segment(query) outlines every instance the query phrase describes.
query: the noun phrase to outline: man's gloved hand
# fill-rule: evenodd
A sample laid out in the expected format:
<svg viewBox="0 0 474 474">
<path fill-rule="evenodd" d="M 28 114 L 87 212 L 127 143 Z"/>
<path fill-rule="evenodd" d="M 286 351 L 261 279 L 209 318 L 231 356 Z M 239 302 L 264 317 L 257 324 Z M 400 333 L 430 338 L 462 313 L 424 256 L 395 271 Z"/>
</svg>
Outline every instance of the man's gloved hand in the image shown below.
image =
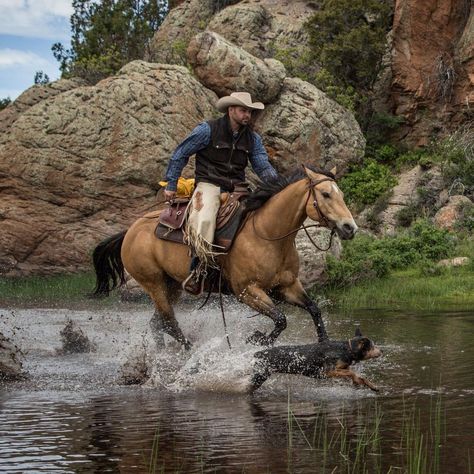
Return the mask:
<svg viewBox="0 0 474 474">
<path fill-rule="evenodd" d="M 167 201 L 171 201 L 175 199 L 176 195 L 176 191 L 174 191 L 166 190 L 165 188 L 164 192 L 165 200 Z"/>
</svg>

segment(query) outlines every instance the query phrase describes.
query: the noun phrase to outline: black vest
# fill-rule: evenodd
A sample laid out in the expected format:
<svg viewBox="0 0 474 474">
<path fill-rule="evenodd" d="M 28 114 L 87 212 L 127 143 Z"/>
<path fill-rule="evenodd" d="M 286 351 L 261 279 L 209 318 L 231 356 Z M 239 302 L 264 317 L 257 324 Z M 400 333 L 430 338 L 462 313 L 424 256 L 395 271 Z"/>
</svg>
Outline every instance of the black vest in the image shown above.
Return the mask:
<svg viewBox="0 0 474 474">
<path fill-rule="evenodd" d="M 208 121 L 211 131 L 211 137 L 209 145 L 205 148 L 196 153 L 196 161 L 195 172 L 196 184 L 199 182 L 207 182 L 221 187 L 222 191 L 232 191 L 235 184 L 245 181 L 245 169 L 248 163 L 249 156 L 252 151 L 254 143 L 253 134 L 249 127 L 244 127 L 240 130 L 236 139 L 234 139 L 228 116 L 226 115 L 216 120 L 212 120 Z"/>
</svg>

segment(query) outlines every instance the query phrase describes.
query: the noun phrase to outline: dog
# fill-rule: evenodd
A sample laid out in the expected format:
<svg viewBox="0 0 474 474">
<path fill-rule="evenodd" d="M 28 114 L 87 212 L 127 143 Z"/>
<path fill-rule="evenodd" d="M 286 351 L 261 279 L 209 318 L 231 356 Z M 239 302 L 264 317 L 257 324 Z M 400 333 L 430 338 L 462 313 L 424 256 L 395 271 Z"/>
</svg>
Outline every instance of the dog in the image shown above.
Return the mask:
<svg viewBox="0 0 474 474">
<path fill-rule="evenodd" d="M 350 377 L 355 385 L 364 385 L 377 392 L 377 387 L 367 380 L 347 368 L 352 364 L 361 361 L 379 357 L 383 352 L 368 338 L 363 336 L 357 327 L 354 338 L 344 341 L 332 341 L 326 338 L 317 343 L 298 346 L 278 346 L 254 353 L 255 360 L 254 371 L 251 381 L 250 392 L 255 392 L 273 373 L 298 374 L 314 378 L 337 377 Z"/>
</svg>

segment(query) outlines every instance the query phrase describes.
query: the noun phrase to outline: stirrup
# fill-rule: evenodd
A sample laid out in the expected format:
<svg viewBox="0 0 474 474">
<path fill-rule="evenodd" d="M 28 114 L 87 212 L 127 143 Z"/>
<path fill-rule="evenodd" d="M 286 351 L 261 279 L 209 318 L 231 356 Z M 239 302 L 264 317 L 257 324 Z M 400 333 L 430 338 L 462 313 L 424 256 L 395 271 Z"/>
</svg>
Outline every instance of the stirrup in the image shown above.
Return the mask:
<svg viewBox="0 0 474 474">
<path fill-rule="evenodd" d="M 194 269 L 182 283 L 182 288 L 187 292 L 194 295 L 200 295 L 203 291 L 205 278 L 201 277 Z"/>
</svg>

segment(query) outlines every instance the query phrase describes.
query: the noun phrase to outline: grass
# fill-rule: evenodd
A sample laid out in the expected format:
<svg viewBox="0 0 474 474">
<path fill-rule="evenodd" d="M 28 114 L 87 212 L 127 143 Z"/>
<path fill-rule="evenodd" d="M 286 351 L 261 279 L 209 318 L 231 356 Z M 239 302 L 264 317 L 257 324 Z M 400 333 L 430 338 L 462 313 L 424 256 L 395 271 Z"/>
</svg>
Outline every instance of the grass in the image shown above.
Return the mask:
<svg viewBox="0 0 474 474">
<path fill-rule="evenodd" d="M 118 297 L 115 293 L 109 298 L 99 300 L 89 298 L 95 285 L 95 276 L 91 273 L 83 273 L 79 274 L 68 274 L 43 277 L 37 276 L 18 278 L 0 278 L 0 305 L 29 306 L 33 305 L 42 306 L 49 306 L 53 307 L 65 304 L 75 306 L 79 305 L 96 306 L 108 306 L 118 301 Z"/>
<path fill-rule="evenodd" d="M 390 423 L 390 430 L 394 430 L 390 437 L 394 436 L 393 441 L 384 440 L 385 435 L 382 427 L 383 413 L 381 406 L 376 402 L 366 410 L 359 410 L 355 419 L 364 421 L 357 426 L 354 422 L 354 417 L 346 418 L 342 415 L 331 421 L 317 409 L 314 419 L 308 422 L 307 417 L 300 419 L 295 415 L 288 398 L 288 462 L 304 448 L 314 452 L 313 456 L 323 472 L 371 473 L 394 472 L 402 472 L 410 474 L 439 473 L 441 469 L 441 449 L 446 439 L 445 426 L 446 420 L 441 395 L 437 400 L 430 404 L 428 424 L 422 424 L 420 408 L 416 408 L 415 402 L 409 404 L 404 402 L 399 422 L 395 424 Z"/>
<path fill-rule="evenodd" d="M 336 308 L 340 309 L 369 308 L 416 309 L 420 310 L 427 309 L 445 309 L 459 307 L 474 307 L 474 272 L 470 266 L 446 269 L 440 275 L 426 276 L 417 268 L 395 271 L 386 277 L 363 282 L 355 286 L 325 291 L 325 296 L 333 301 Z"/>
</svg>

